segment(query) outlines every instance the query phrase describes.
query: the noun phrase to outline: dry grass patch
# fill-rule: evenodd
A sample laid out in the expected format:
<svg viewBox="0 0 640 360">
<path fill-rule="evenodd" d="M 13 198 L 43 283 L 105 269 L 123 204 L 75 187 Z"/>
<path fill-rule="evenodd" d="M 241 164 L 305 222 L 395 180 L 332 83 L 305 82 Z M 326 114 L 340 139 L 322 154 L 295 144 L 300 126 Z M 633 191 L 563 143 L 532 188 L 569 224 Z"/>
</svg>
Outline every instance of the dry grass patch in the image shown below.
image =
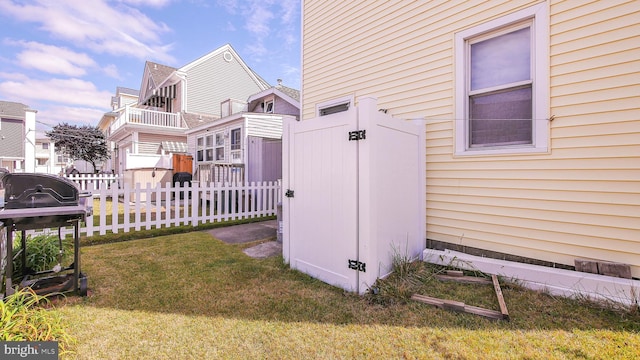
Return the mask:
<svg viewBox="0 0 640 360">
<path fill-rule="evenodd" d="M 640 353 L 640 318 L 638 314 L 622 313 L 595 307 L 585 303 L 551 297 L 514 286 L 504 286 L 503 291 L 512 318 L 511 322 L 494 321 L 469 314 L 449 312 L 397 297 L 392 301 L 379 301 L 344 292 L 286 267 L 280 257 L 253 260 L 242 252 L 244 245 L 227 245 L 202 232 L 189 233 L 82 248 L 83 269 L 89 276 L 90 297 L 84 298 L 73 297 L 61 302 L 60 310 L 69 325 L 69 333 L 77 339 L 76 353 L 78 359 L 190 359 L 213 358 L 344 359 L 399 358 L 419 359 L 448 358 L 470 359 L 479 358 L 632 358 Z M 417 289 L 430 296 L 455 299 L 479 306 L 497 306 L 493 289 L 446 283 L 431 279 L 438 270 L 416 262 L 412 280 L 389 277 L 388 281 L 404 281 L 409 293 Z"/>
</svg>

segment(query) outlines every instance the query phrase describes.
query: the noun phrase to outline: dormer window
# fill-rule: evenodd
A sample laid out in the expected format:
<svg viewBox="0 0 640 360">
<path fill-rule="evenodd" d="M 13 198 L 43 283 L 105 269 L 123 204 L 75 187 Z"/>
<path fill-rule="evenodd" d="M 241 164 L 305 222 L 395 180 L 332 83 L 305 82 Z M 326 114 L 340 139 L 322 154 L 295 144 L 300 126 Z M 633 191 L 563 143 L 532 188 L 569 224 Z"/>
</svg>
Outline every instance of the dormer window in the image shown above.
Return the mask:
<svg viewBox="0 0 640 360">
<path fill-rule="evenodd" d="M 267 113 L 271 113 L 275 112 L 273 110 L 274 104 L 273 100 L 269 101 L 266 101 L 264 107 L 264 112 Z"/>
</svg>

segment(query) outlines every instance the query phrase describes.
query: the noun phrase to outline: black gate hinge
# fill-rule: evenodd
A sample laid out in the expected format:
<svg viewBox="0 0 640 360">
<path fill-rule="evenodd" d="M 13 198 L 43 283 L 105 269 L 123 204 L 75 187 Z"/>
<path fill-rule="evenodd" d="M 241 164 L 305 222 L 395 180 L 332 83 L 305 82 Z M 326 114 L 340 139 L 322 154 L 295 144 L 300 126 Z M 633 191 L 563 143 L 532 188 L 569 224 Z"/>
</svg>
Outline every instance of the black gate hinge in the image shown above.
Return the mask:
<svg viewBox="0 0 640 360">
<path fill-rule="evenodd" d="M 349 141 L 357 141 L 366 139 L 366 130 L 358 130 L 354 131 L 351 131 L 347 134 L 349 134 Z"/>
<path fill-rule="evenodd" d="M 349 269 L 350 269 L 362 272 L 366 272 L 366 263 L 365 263 L 355 260 L 348 259 L 348 265 Z"/>
<path fill-rule="evenodd" d="M 294 191 L 290 189 L 287 189 L 286 193 L 285 191 L 285 196 L 291 198 L 295 197 L 294 196 Z"/>
</svg>

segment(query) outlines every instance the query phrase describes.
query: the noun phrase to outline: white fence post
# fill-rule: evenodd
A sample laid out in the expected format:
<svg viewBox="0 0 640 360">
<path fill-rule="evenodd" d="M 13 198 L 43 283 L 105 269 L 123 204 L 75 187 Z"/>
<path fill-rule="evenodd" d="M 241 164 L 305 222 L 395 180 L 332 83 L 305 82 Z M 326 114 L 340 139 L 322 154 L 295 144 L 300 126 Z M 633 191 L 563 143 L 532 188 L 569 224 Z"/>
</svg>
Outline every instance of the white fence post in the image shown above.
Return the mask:
<svg viewBox="0 0 640 360">
<path fill-rule="evenodd" d="M 197 181 L 193 181 L 191 187 L 190 192 L 190 205 L 191 217 L 190 222 L 193 227 L 198 226 L 200 220 L 199 209 L 199 202 L 201 205 L 200 197 L 200 193 L 199 184 Z M 184 196 L 189 199 L 187 195 Z M 187 202 L 185 200 L 185 205 Z M 185 208 L 185 213 L 187 210 Z"/>
</svg>

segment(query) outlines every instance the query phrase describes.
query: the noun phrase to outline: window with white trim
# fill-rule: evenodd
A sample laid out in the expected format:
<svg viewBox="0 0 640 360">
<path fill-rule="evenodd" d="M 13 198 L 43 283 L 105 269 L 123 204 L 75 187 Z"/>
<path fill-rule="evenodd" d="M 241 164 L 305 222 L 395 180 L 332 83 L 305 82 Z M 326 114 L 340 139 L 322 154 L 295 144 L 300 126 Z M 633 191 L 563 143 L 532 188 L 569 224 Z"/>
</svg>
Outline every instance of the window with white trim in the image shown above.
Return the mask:
<svg viewBox="0 0 640 360">
<path fill-rule="evenodd" d="M 215 149 L 215 160 L 220 162 L 224 162 L 225 158 L 224 147 L 225 143 L 224 138 L 224 134 L 221 132 L 219 132 L 215 134 L 216 138 Z"/>
<path fill-rule="evenodd" d="M 240 150 L 241 148 L 241 128 L 235 128 L 237 129 L 232 129 L 230 133 L 230 146 L 232 151 L 235 150 Z"/>
<path fill-rule="evenodd" d="M 238 163 L 242 161 L 242 143 L 241 128 L 235 128 L 230 131 L 230 162 L 234 163 Z"/>
<path fill-rule="evenodd" d="M 515 153 L 548 151 L 548 32 L 547 5 L 543 3 L 483 24 L 456 34 L 456 130 L 456 155 Z"/>
<path fill-rule="evenodd" d="M 69 159 L 66 155 L 59 154 L 61 155 L 57 155 L 57 162 L 58 164 L 62 163 L 66 163 L 70 160 Z"/>
<path fill-rule="evenodd" d="M 204 161 L 212 161 L 214 160 L 213 151 L 214 151 L 213 144 L 213 135 L 207 135 L 205 136 L 204 157 Z"/>
<path fill-rule="evenodd" d="M 204 137 L 198 137 L 197 140 L 196 160 L 196 161 L 200 162 L 204 161 Z"/>
<path fill-rule="evenodd" d="M 269 101 L 266 101 L 264 104 L 264 112 L 267 113 L 273 113 L 274 111 L 274 104 L 273 100 Z"/>
</svg>

